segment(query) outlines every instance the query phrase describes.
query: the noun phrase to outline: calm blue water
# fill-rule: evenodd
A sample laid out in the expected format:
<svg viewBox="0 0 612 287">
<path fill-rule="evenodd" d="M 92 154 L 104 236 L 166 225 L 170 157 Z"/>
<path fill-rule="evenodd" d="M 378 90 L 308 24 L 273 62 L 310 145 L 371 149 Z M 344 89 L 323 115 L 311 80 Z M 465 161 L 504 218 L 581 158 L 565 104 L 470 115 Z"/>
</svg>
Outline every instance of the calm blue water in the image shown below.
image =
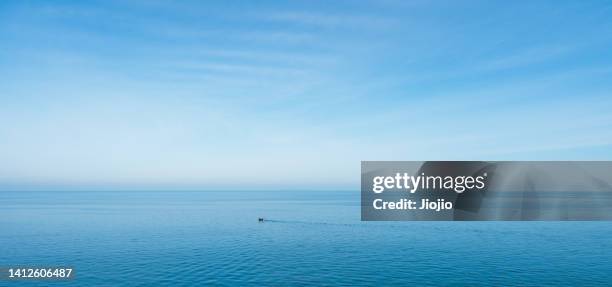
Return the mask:
<svg viewBox="0 0 612 287">
<path fill-rule="evenodd" d="M 69 265 L 75 267 L 77 278 L 72 282 L 34 283 L 0 282 L 0 285 L 102 286 L 201 285 L 235 286 L 290 285 L 359 285 L 370 286 L 374 284 L 463 285 L 612 285 L 612 222 L 359 222 L 359 192 L 0 192 L 0 266 L 17 265 Z M 256 222 L 260 215 L 272 220 L 264 223 Z"/>
</svg>

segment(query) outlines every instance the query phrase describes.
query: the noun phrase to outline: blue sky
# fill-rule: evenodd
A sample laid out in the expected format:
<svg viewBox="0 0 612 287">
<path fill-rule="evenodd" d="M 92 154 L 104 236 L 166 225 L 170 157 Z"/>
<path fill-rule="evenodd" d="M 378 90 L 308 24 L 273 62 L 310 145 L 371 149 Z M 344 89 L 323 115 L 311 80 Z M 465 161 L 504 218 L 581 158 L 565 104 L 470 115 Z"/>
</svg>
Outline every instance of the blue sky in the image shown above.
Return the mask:
<svg viewBox="0 0 612 287">
<path fill-rule="evenodd" d="M 382 1 L 57 1 L 0 1 L 0 189 L 263 189 L 358 188 L 360 160 L 612 160 L 612 3 L 607 1 Z"/>
</svg>

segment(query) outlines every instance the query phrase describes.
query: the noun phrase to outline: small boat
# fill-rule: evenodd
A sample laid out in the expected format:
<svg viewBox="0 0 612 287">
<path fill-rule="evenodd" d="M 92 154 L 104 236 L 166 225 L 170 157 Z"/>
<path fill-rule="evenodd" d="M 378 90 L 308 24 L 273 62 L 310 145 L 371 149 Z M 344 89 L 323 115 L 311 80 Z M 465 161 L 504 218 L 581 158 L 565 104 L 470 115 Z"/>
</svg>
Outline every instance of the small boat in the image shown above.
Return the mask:
<svg viewBox="0 0 612 287">
<path fill-rule="evenodd" d="M 264 218 L 260 217 L 258 218 L 258 222 L 264 222 Z"/>
</svg>

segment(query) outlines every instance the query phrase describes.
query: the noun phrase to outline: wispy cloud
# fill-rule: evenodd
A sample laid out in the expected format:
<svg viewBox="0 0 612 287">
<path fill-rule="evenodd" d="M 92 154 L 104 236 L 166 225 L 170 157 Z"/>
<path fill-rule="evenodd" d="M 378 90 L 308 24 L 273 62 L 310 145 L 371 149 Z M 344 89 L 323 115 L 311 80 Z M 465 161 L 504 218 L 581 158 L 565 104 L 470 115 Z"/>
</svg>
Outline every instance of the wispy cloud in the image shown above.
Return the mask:
<svg viewBox="0 0 612 287">
<path fill-rule="evenodd" d="M 330 13 L 314 12 L 292 11 L 280 11 L 278 12 L 267 12 L 257 16 L 259 18 L 264 20 L 282 22 L 292 24 L 333 28 L 345 28 L 349 27 L 367 29 L 386 29 L 396 27 L 400 23 L 396 18 L 353 13 Z"/>
<path fill-rule="evenodd" d="M 509 54 L 499 56 L 493 59 L 483 61 L 483 62 L 475 66 L 475 70 L 490 71 L 494 71 L 531 66 L 552 61 L 564 57 L 571 55 L 572 51 L 576 51 L 575 45 L 546 45 L 544 46 L 537 46 L 524 48 Z"/>
</svg>

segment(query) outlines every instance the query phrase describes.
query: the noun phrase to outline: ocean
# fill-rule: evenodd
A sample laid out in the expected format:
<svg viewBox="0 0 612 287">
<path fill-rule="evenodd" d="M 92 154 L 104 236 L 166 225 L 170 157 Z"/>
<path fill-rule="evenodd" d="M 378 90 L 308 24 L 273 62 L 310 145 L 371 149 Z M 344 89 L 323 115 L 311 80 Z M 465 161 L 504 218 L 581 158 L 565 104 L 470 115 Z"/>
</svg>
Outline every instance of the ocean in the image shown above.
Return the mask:
<svg viewBox="0 0 612 287">
<path fill-rule="evenodd" d="M 581 286 L 608 286 L 612 284 L 612 222 L 360 222 L 360 191 L 268 191 L 137 191 L 123 192 L 117 191 L 13 192 L 1 191 L 0 196 L 0 267 L 21 266 L 72 266 L 76 275 L 73 280 L 60 282 L 40 281 L 0 281 L 0 286 L 286 286 L 337 286 L 407 285 L 430 286 L 467 285 L 526 286 L 558 285 Z M 267 218 L 264 223 L 257 222 L 259 217 Z"/>
</svg>

